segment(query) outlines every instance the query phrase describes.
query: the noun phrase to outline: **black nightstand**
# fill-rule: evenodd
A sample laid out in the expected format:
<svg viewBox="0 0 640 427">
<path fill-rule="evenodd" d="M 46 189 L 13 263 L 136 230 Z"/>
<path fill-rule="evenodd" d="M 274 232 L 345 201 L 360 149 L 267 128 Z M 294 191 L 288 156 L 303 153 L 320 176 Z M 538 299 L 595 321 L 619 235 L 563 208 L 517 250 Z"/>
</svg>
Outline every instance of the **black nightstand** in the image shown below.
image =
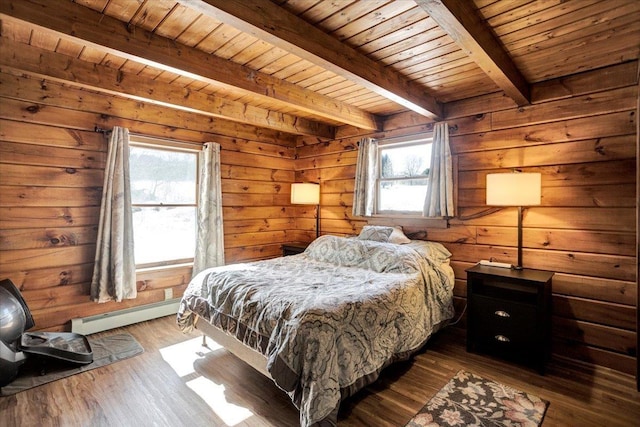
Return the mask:
<svg viewBox="0 0 640 427">
<path fill-rule="evenodd" d="M 303 252 L 307 248 L 310 243 L 300 242 L 294 242 L 290 243 L 284 244 L 282 246 L 283 256 L 286 256 L 299 254 Z"/>
<path fill-rule="evenodd" d="M 467 270 L 467 301 L 468 305 L 467 328 L 467 351 L 487 353 L 526 364 L 535 368 L 542 374 L 550 353 L 551 313 L 551 291 L 553 272 L 528 269 L 517 270 L 478 265 Z"/>
</svg>

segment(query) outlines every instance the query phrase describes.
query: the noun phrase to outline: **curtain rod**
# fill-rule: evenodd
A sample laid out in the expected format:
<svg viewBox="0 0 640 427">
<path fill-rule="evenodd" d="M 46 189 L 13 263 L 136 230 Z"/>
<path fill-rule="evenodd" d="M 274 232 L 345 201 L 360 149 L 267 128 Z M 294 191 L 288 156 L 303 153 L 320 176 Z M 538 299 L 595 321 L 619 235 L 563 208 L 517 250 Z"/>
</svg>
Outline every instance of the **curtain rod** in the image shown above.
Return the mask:
<svg viewBox="0 0 640 427">
<path fill-rule="evenodd" d="M 106 129 L 96 126 L 94 128 L 94 132 L 102 133 L 106 135 L 107 134 L 112 132 L 112 130 L 110 129 Z"/>
</svg>

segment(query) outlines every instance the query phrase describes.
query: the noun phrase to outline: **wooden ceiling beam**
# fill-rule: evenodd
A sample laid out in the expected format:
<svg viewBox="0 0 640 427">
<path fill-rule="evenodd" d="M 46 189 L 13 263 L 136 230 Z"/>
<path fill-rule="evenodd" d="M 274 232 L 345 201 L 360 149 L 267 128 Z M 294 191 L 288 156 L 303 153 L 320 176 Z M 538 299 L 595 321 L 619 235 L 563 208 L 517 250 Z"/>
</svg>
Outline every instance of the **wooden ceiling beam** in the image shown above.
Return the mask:
<svg viewBox="0 0 640 427">
<path fill-rule="evenodd" d="M 0 18 L 23 21 L 53 32 L 61 38 L 88 45 L 109 53 L 151 66 L 222 87 L 239 89 L 254 97 L 280 101 L 294 108 L 320 117 L 366 129 L 376 130 L 379 126 L 378 118 L 373 114 L 279 79 L 207 53 L 178 43 L 173 40 L 154 34 L 140 27 L 135 27 L 81 5 L 69 1 L 47 0 L 5 0 L 0 2 Z"/>
<path fill-rule="evenodd" d="M 417 4 L 425 10 L 430 16 L 487 75 L 510 97 L 519 105 L 525 105 L 530 103 L 530 89 L 528 83 L 494 35 L 490 28 L 486 26 L 472 2 L 467 0 L 416 0 Z"/>
<path fill-rule="evenodd" d="M 290 115 L 252 106 L 239 102 L 220 98 L 213 95 L 197 92 L 131 74 L 125 74 L 113 68 L 76 59 L 71 57 L 6 39 L 0 37 L 0 67 L 7 67 L 37 76 L 92 90 L 204 115 L 300 135 L 307 135 L 330 139 L 334 139 L 335 129 L 330 126 Z"/>
<path fill-rule="evenodd" d="M 239 147 L 253 146 L 252 152 L 264 154 L 273 158 L 278 157 L 286 158 L 289 148 L 295 147 L 297 137 L 290 134 L 240 123 L 172 110 L 164 106 L 149 104 L 141 108 L 138 101 L 71 87 L 54 82 L 30 77 L 20 72 L 14 75 L 10 69 L 0 74 L 0 95 L 2 99 L 1 118 L 13 121 L 22 121 L 28 114 L 30 122 L 71 129 L 94 130 L 95 126 L 108 129 L 116 125 L 127 127 L 133 131 L 154 136 L 162 136 L 196 142 L 206 142 L 216 135 L 223 136 Z M 239 151 L 228 145 L 226 148 L 232 151 Z M 261 143 L 271 144 L 270 148 Z"/>
<path fill-rule="evenodd" d="M 234 27 L 239 30 L 271 44 L 358 84 L 384 97 L 424 116 L 437 120 L 442 119 L 442 106 L 420 86 L 408 80 L 400 74 L 371 59 L 286 10 L 269 0 L 177 0 L 181 4 Z"/>
</svg>

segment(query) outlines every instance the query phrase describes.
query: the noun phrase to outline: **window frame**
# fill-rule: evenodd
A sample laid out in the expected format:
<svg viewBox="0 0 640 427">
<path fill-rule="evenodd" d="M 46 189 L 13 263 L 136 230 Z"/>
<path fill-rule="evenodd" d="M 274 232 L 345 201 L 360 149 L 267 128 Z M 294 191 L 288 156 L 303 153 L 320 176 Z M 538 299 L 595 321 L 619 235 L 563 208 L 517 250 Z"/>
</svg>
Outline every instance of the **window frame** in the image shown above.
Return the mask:
<svg viewBox="0 0 640 427">
<path fill-rule="evenodd" d="M 200 184 L 199 180 L 200 160 L 199 154 L 202 150 L 202 146 L 198 144 L 167 139 L 151 137 L 140 135 L 130 134 L 129 141 L 129 146 L 155 150 L 193 154 L 195 157 L 196 169 L 195 198 L 195 204 L 177 203 L 136 204 L 132 201 L 131 205 L 132 209 L 136 207 L 152 208 L 155 207 L 194 207 L 196 212 L 196 220 L 200 202 L 199 197 L 199 190 Z M 194 257 L 160 261 L 148 263 L 136 263 L 135 267 L 137 271 L 146 271 L 160 269 L 168 267 L 176 267 L 186 265 L 192 265 L 195 257 L 195 252 Z M 135 228 L 134 230 L 134 246 L 135 244 Z M 129 153 L 129 162 L 132 156 Z M 196 237 L 194 234 L 194 241 Z"/>
<path fill-rule="evenodd" d="M 391 148 L 409 147 L 413 146 L 433 144 L 433 135 L 415 135 L 407 137 L 379 140 L 377 150 L 377 165 L 378 171 L 375 182 L 374 216 L 385 217 L 395 217 L 410 218 L 408 217 L 422 218 L 422 211 L 385 210 L 380 210 L 380 195 L 382 182 L 405 181 L 420 179 L 428 179 L 428 177 L 422 176 L 415 176 L 396 178 L 382 178 L 382 154 L 383 150 Z"/>
</svg>

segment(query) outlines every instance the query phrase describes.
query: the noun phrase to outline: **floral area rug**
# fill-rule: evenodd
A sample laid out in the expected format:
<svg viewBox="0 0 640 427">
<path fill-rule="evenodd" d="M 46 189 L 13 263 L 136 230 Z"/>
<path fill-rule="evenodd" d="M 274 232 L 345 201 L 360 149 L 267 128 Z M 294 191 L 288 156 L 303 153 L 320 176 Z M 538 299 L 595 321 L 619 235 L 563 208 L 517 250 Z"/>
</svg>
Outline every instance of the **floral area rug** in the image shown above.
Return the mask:
<svg viewBox="0 0 640 427">
<path fill-rule="evenodd" d="M 487 380 L 477 375 L 461 370 L 433 397 L 405 427 L 470 426 L 505 426 L 514 427 L 518 426 L 535 427 L 540 426 L 549 403 L 535 396 L 493 381 Z"/>
</svg>

